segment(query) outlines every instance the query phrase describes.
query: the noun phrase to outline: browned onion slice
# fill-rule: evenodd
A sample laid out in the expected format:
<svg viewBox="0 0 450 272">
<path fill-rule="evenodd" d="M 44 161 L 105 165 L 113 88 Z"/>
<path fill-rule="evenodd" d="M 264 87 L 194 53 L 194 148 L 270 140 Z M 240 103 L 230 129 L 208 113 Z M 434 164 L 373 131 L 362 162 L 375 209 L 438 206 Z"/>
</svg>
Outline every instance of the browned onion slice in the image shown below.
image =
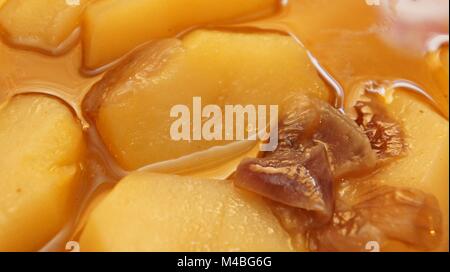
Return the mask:
<svg viewBox="0 0 450 272">
<path fill-rule="evenodd" d="M 316 212 L 323 217 L 330 218 L 332 213 L 333 197 L 333 177 L 328 162 L 326 151 L 323 145 L 318 145 L 300 152 L 294 151 L 262 158 L 244 160 L 238 167 L 235 178 L 235 184 L 240 187 L 256 193 L 278 202 L 294 207 Z"/>
<path fill-rule="evenodd" d="M 376 162 L 376 156 L 367 137 L 354 122 L 325 102 L 304 96 L 300 96 L 295 99 L 291 100 L 281 120 L 279 134 L 279 145 L 275 151 L 263 154 L 262 158 L 244 160 L 239 166 L 235 175 L 235 184 L 239 187 L 256 193 L 283 204 L 315 213 L 322 223 L 330 219 L 333 211 L 333 179 L 358 172 L 365 171 L 375 166 Z"/>
<path fill-rule="evenodd" d="M 438 247 L 442 232 L 442 218 L 437 199 L 433 196 L 418 190 L 407 188 L 397 188 L 378 184 L 371 182 L 348 182 L 340 187 L 333 218 L 329 225 L 317 229 L 312 228 L 307 231 L 310 249 L 320 251 L 365 251 L 367 242 L 375 241 L 383 248 L 388 242 L 397 241 L 421 250 L 429 250 Z"/>
<path fill-rule="evenodd" d="M 313 251 L 346 252 L 353 251 L 358 252 L 367 251 L 366 245 L 371 242 L 379 243 L 381 250 L 390 250 L 389 245 L 401 243 L 413 250 L 433 250 L 439 246 L 443 232 L 442 225 L 442 216 L 436 198 L 433 196 L 414 189 L 398 188 L 377 184 L 373 182 L 347 182 L 340 185 L 336 199 L 336 206 L 331 221 L 326 224 L 318 224 L 316 216 L 308 211 L 288 206 L 280 203 L 272 202 L 272 209 L 285 230 L 291 235 L 295 247 Z"/>
<path fill-rule="evenodd" d="M 407 146 L 403 129 L 399 121 L 392 117 L 387 110 L 382 99 L 377 90 L 384 87 L 375 82 L 371 81 L 355 88 L 348 102 L 347 110 L 351 113 L 354 120 L 366 134 L 370 141 L 373 150 L 376 152 L 378 160 L 383 161 L 401 156 L 405 153 Z"/>
<path fill-rule="evenodd" d="M 369 139 L 356 123 L 347 116 L 337 110 L 327 103 L 317 99 L 300 96 L 291 101 L 283 118 L 280 127 L 280 149 L 289 149 L 321 143 L 326 147 L 333 174 L 335 178 L 339 178 L 357 173 L 365 172 L 376 166 L 376 155 L 371 146 Z"/>
</svg>

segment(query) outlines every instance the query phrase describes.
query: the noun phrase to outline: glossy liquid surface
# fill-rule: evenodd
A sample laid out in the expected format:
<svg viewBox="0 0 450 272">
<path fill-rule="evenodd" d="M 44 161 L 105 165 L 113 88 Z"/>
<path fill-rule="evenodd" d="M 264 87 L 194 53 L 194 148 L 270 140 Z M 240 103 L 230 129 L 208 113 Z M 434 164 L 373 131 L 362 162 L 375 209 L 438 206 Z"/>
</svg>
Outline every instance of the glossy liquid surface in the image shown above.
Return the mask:
<svg viewBox="0 0 450 272">
<path fill-rule="evenodd" d="M 448 66 L 448 1 L 419 1 L 423 6 L 394 5 L 381 1 L 379 6 L 369 5 L 365 0 L 342 0 L 338 1 L 316 0 L 292 0 L 283 4 L 279 12 L 275 15 L 254 21 L 226 26 L 251 31 L 255 28 L 280 31 L 291 34 L 309 51 L 319 71 L 334 92 L 336 107 L 343 107 L 347 91 L 356 84 L 369 80 L 375 80 L 389 84 L 395 84 L 412 92 L 417 92 L 447 119 L 448 113 L 448 79 L 442 83 L 430 65 L 430 57 L 442 51 L 438 58 Z M 83 114 L 82 103 L 93 84 L 100 80 L 103 74 L 89 75 L 83 72 L 81 44 L 78 44 L 67 53 L 61 56 L 49 56 L 30 50 L 16 48 L 4 42 L 0 42 L 0 104 L 20 93 L 42 93 L 57 97 L 70 106 L 83 124 L 89 147 L 85 177 L 87 183 L 81 202 L 76 204 L 79 211 L 65 229 L 42 250 L 61 250 L 74 229 L 93 196 L 100 194 L 95 190 L 100 184 L 110 184 L 125 176 L 126 172 L 118 167 L 103 145 L 90 121 Z M 229 171 L 227 165 L 200 170 L 198 176 L 203 172 Z M 104 185 L 97 191 L 104 192 Z"/>
</svg>

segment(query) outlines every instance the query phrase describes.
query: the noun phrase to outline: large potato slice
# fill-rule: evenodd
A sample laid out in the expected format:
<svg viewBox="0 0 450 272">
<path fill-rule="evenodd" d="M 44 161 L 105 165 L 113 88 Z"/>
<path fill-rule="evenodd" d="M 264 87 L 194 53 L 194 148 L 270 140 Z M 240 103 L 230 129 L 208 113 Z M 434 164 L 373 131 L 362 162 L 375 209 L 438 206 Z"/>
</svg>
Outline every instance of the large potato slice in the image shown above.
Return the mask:
<svg viewBox="0 0 450 272">
<path fill-rule="evenodd" d="M 98 1 L 87 8 L 84 22 L 83 39 L 85 55 L 84 62 L 87 68 L 95 68 L 110 63 L 144 42 L 154 39 L 170 37 L 187 28 L 192 26 L 244 17 L 254 14 L 259 15 L 269 13 L 277 8 L 277 0 L 232 0 L 222 1 L 200 0 L 104 0 Z"/>
<path fill-rule="evenodd" d="M 57 100 L 42 95 L 28 95 L 16 97 L 0 107 L 0 251 L 33 251 L 37 250 L 53 237 L 67 222 L 72 210 L 80 183 L 79 177 L 84 143 L 80 124 L 74 117 L 70 110 Z"/>
<path fill-rule="evenodd" d="M 224 181 L 205 180 L 189 177 L 182 177 L 144 173 L 136 173 L 122 180 L 110 194 L 94 209 L 80 238 L 81 251 L 291 251 L 289 238 L 262 199 L 255 195 L 248 195 L 233 188 L 230 182 Z"/>
<path fill-rule="evenodd" d="M 152 163 L 173 159 L 228 142 L 219 140 L 205 141 L 173 141 L 170 135 L 170 127 L 177 118 L 170 117 L 171 108 L 176 105 L 187 105 L 192 111 L 193 97 L 201 97 L 203 106 L 211 104 L 218 105 L 224 110 L 225 105 L 281 105 L 298 93 L 309 94 L 327 100 L 329 96 L 327 88 L 310 62 L 305 50 L 290 37 L 278 34 L 258 33 L 251 34 L 245 33 L 210 31 L 195 31 L 181 41 L 171 40 L 161 42 L 142 50 L 129 58 L 122 66 L 108 73 L 102 81 L 95 86 L 92 93 L 101 98 L 99 109 L 93 113 L 96 124 L 102 138 L 121 166 L 129 170 L 135 169 Z"/>
<path fill-rule="evenodd" d="M 79 26 L 81 13 L 86 5 L 90 0 L 13 0 L 5 2 L 4 6 L 0 11 L 0 28 L 4 33 L 9 41 L 20 46 L 32 47 L 49 53 L 58 54 L 66 49 L 65 42 L 77 28 Z"/>
</svg>

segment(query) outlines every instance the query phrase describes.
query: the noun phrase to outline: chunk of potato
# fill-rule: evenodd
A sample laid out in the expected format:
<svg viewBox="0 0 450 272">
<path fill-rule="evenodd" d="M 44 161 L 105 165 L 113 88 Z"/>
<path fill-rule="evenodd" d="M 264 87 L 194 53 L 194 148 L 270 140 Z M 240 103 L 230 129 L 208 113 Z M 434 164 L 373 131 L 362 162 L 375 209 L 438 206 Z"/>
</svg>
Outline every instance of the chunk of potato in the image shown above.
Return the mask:
<svg viewBox="0 0 450 272">
<path fill-rule="evenodd" d="M 0 0 L 0 9 L 3 5 L 3 4 L 8 0 Z"/>
<path fill-rule="evenodd" d="M 181 177 L 140 172 L 133 174 L 122 180 L 104 200 L 94 209 L 80 238 L 80 246 L 82 251 L 291 251 L 290 240 L 264 201 L 256 195 L 251 195 L 238 191 L 227 181 L 204 180 L 191 177 Z"/>
<path fill-rule="evenodd" d="M 74 198 L 80 185 L 79 177 L 84 146 L 82 131 L 79 123 L 68 108 L 57 100 L 46 96 L 36 95 L 27 95 L 16 97 L 0 107 L 0 251 L 34 251 L 39 249 L 48 241 L 66 224 L 74 205 Z"/>
<path fill-rule="evenodd" d="M 210 31 L 195 31 L 187 36 L 181 41 L 164 41 L 168 48 L 161 50 L 161 43 L 145 49 L 132 56 L 120 67 L 108 73 L 102 81 L 95 86 L 92 94 L 102 94 L 98 111 L 93 113 L 100 135 L 121 166 L 128 170 L 135 169 L 153 163 L 173 159 L 228 142 L 219 140 L 205 141 L 173 141 L 170 135 L 170 127 L 177 118 L 170 117 L 171 108 L 176 105 L 187 105 L 192 113 L 193 97 L 201 97 L 203 106 L 211 104 L 218 105 L 224 110 L 225 105 L 281 105 L 298 93 L 309 94 L 325 100 L 329 99 L 328 90 L 311 63 L 304 49 L 291 38 L 280 34 L 256 33 L 251 34 L 245 33 Z M 198 160 L 191 163 L 198 164 Z"/>
<path fill-rule="evenodd" d="M 273 12 L 277 7 L 278 0 L 232 0 L 222 1 L 200 0 L 103 0 L 92 4 L 87 8 L 84 23 L 83 35 L 84 53 L 84 63 L 87 68 L 96 68 L 112 62 L 137 46 L 149 40 L 170 37 L 189 27 L 209 23 L 225 21 L 246 16 L 267 14 Z"/>
<path fill-rule="evenodd" d="M 7 1 L 4 6 L 0 11 L 0 27 L 9 41 L 20 46 L 30 47 L 51 53 L 58 54 L 66 49 L 66 41 L 77 28 L 79 26 L 81 13 L 86 5 L 90 0 L 81 0 L 77 1 L 67 0 L 15 0 L 11 1 Z"/>
<path fill-rule="evenodd" d="M 392 103 L 387 105 L 388 111 L 402 123 L 406 134 L 406 142 L 408 146 L 408 150 L 404 157 L 397 160 L 388 165 L 372 177 L 372 179 L 381 181 L 389 185 L 414 188 L 436 196 L 440 204 L 445 226 L 446 234 L 443 239 L 448 241 L 448 237 L 449 173 L 449 122 L 444 118 L 423 100 L 415 96 L 404 91 L 396 91 L 394 95 L 394 99 Z M 448 244 L 442 246 L 448 247 Z"/>
</svg>

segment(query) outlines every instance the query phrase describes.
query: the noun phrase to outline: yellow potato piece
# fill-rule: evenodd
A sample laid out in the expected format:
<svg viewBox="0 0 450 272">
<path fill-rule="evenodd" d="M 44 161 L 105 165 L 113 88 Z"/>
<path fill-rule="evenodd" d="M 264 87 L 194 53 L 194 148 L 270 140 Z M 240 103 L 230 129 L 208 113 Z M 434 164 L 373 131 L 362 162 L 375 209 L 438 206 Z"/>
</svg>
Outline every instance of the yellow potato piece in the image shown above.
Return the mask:
<svg viewBox="0 0 450 272">
<path fill-rule="evenodd" d="M 3 4 L 8 0 L 0 0 L 0 9 L 3 5 Z"/>
<path fill-rule="evenodd" d="M 121 181 L 116 187 L 95 209 L 91 215 L 80 239 L 81 251 L 291 251 L 290 240 L 264 201 L 256 195 L 251 195 L 238 191 L 227 181 L 206 180 L 190 177 L 182 177 L 144 173 L 135 173 Z"/>
<path fill-rule="evenodd" d="M 108 74 L 92 91 L 102 99 L 99 108 L 93 113 L 99 133 L 111 152 L 122 167 L 128 170 L 136 169 L 152 163 L 173 159 L 215 146 L 227 144 L 227 141 L 174 141 L 170 135 L 170 127 L 177 118 L 170 117 L 171 108 L 176 105 L 187 105 L 192 113 L 193 96 L 201 97 L 203 106 L 211 104 L 220 106 L 223 110 L 225 105 L 281 105 L 298 93 L 309 94 L 325 100 L 330 98 L 327 88 L 310 62 L 305 50 L 290 37 L 278 34 L 258 33 L 248 34 L 232 32 L 206 31 L 195 31 L 181 41 L 171 40 L 157 43 L 135 54 L 121 66 Z M 198 164 L 198 160 L 191 163 Z"/>
<path fill-rule="evenodd" d="M 407 137 L 408 151 L 405 157 L 398 160 L 392 163 L 380 171 L 371 178 L 378 180 L 389 185 L 416 188 L 436 196 L 440 204 L 446 231 L 443 247 L 448 247 L 449 179 L 449 122 L 444 118 L 433 108 L 424 101 L 417 97 L 404 91 L 395 91 L 393 102 L 387 106 L 392 115 L 402 122 Z"/>
<path fill-rule="evenodd" d="M 85 6 L 91 0 L 12 0 L 6 2 L 0 12 L 0 28 L 8 40 L 16 45 L 34 48 L 43 51 L 54 54 L 59 54 L 66 50 L 70 42 L 68 39 L 77 28 L 80 22 L 80 17 Z"/>
<path fill-rule="evenodd" d="M 55 235 L 67 222 L 72 210 L 80 181 L 79 177 L 84 143 L 80 124 L 74 117 L 70 110 L 57 100 L 42 95 L 28 95 L 16 97 L 0 107 L 0 251 L 33 251 L 38 250 Z"/>
<path fill-rule="evenodd" d="M 149 40 L 170 37 L 189 27 L 210 23 L 226 21 L 236 18 L 267 14 L 273 12 L 277 7 L 278 0 L 229 0 L 225 1 L 195 0 L 103 0 L 92 4 L 87 8 L 84 23 L 83 35 L 84 53 L 84 63 L 86 67 L 91 69 L 100 67 L 115 60 L 139 45 Z"/>
</svg>

